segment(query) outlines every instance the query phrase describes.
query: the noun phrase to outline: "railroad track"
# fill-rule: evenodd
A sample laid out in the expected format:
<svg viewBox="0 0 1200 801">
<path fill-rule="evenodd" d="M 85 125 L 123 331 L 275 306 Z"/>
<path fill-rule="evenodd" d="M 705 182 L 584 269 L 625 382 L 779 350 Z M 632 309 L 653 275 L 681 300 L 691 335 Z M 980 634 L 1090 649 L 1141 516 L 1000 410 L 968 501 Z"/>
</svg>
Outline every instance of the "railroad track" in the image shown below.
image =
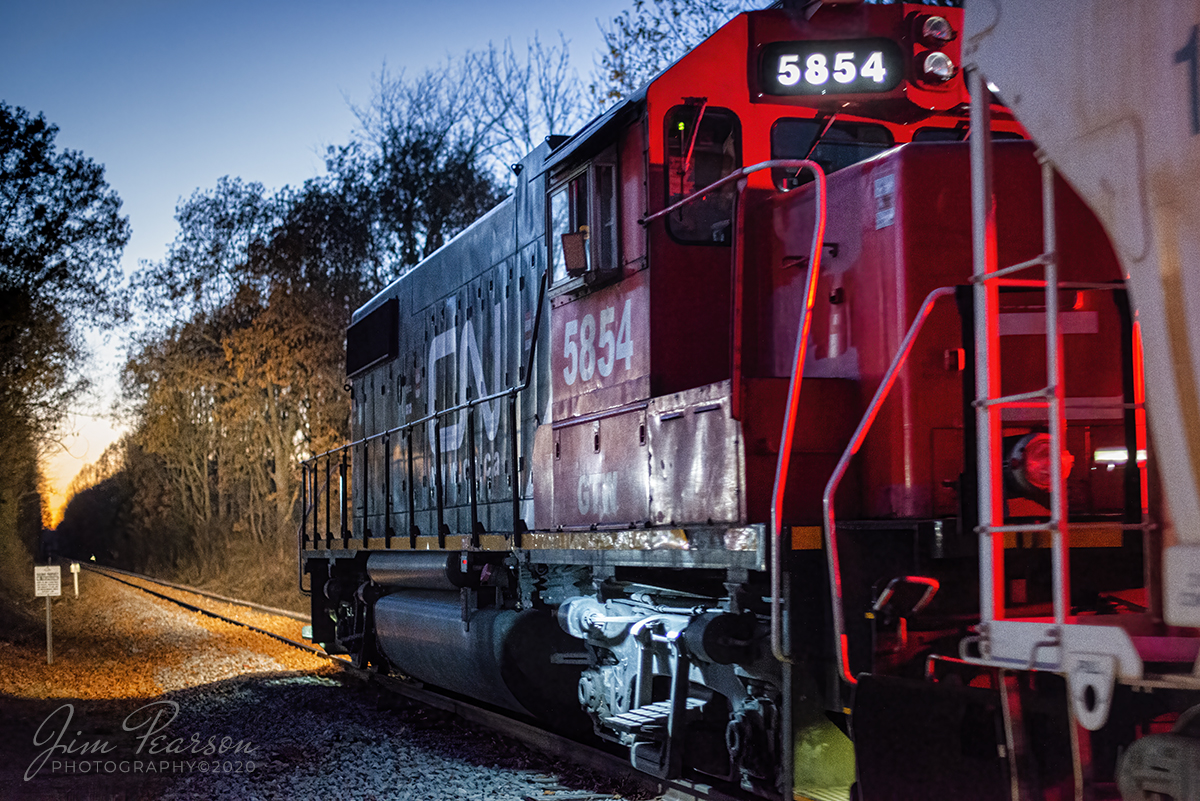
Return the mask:
<svg viewBox="0 0 1200 801">
<path fill-rule="evenodd" d="M 269 636 L 285 644 L 325 658 L 342 669 L 348 675 L 373 685 L 381 690 L 448 713 L 465 721 L 489 728 L 508 736 L 549 757 L 568 761 L 594 772 L 627 777 L 634 773 L 627 759 L 545 730 L 531 724 L 478 705 L 468 700 L 429 689 L 419 682 L 382 675 L 374 670 L 357 667 L 344 657 L 328 654 L 323 649 L 281 635 L 179 597 L 170 593 L 186 593 L 220 602 L 306 622 L 311 619 L 306 615 L 253 603 L 126 571 L 80 562 L 82 568 L 189 610 Z M 745 801 L 756 797 L 743 794 L 733 794 L 703 783 L 684 780 L 661 781 L 645 776 L 645 786 L 661 794 L 662 801 Z M 599 801 L 613 798 L 612 794 L 553 788 L 548 784 L 543 798 L 552 801 Z"/>
<path fill-rule="evenodd" d="M 128 577 L 224 602 L 249 608 L 254 610 L 286 617 L 303 622 L 311 622 L 309 615 L 284 609 L 259 604 L 214 593 L 204 590 L 174 583 L 111 567 L 81 562 L 80 567 L 111 576 L 116 575 Z"/>
<path fill-rule="evenodd" d="M 266 635 L 288 645 L 326 658 L 345 667 L 353 667 L 345 660 L 331 655 L 313 645 L 292 639 L 271 631 L 155 590 L 129 580 L 131 578 L 177 591 L 184 592 L 259 611 L 288 617 L 305 622 L 309 621 L 309 617 L 298 613 L 230 598 L 194 588 L 163 581 L 158 579 L 113 568 L 80 563 L 83 568 L 189 610 Z"/>
</svg>

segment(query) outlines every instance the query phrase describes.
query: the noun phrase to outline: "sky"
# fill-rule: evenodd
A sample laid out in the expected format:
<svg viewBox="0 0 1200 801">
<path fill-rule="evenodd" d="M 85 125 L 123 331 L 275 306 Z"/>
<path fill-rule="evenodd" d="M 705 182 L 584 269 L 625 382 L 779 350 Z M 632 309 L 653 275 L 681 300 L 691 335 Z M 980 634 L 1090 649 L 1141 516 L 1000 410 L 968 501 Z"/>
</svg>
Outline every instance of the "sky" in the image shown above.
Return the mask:
<svg viewBox="0 0 1200 801">
<path fill-rule="evenodd" d="M 459 53 L 512 39 L 519 52 L 535 33 L 554 44 L 560 31 L 567 37 L 575 69 L 586 78 L 601 42 L 598 20 L 607 21 L 629 5 L 629 0 L 595 0 L 583 6 L 547 0 L 441 0 L 437 2 L 274 0 L 4 0 L 0 20 L 0 100 L 43 115 L 59 127 L 57 146 L 79 150 L 105 167 L 108 183 L 121 197 L 133 231 L 121 263 L 128 274 L 142 261 L 162 258 L 175 233 L 173 214 L 179 201 L 229 175 L 264 184 L 269 189 L 298 184 L 322 172 L 325 146 L 347 142 L 355 121 L 350 105 L 369 102 L 373 78 L 386 63 L 388 72 L 414 75 Z M 49 504 L 56 515 L 65 499 L 65 487 L 83 465 L 95 461 L 118 434 L 110 417 L 120 366 L 120 335 L 88 338 L 96 357 L 89 371 L 97 390 L 94 397 L 74 411 L 63 446 L 50 453 L 45 466 L 53 491 Z"/>
</svg>

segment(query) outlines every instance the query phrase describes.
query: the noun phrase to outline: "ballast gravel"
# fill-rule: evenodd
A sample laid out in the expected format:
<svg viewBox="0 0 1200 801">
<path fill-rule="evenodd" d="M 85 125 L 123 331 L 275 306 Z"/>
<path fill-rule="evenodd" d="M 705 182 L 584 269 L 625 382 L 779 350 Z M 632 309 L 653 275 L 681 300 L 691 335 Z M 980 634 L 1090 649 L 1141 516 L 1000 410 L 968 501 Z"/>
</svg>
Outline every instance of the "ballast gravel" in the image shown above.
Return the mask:
<svg viewBox="0 0 1200 801">
<path fill-rule="evenodd" d="M 364 801 L 500 801 L 648 798 L 642 780 L 604 777 L 550 762 L 510 739 L 377 689 L 324 660 L 289 647 L 268 637 L 189 612 L 93 574 L 83 574 L 79 600 L 65 597 L 55 604 L 56 644 L 54 665 L 45 665 L 45 642 L 0 643 L 0 798 L 86 799 L 360 799 Z"/>
</svg>

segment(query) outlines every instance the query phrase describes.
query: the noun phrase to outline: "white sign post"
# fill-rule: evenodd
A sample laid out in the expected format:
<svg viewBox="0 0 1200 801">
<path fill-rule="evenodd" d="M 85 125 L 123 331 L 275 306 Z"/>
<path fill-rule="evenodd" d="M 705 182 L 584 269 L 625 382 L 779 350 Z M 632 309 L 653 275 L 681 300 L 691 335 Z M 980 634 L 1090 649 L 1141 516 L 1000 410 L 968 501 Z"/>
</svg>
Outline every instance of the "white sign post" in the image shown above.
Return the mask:
<svg viewBox="0 0 1200 801">
<path fill-rule="evenodd" d="M 77 598 L 79 594 L 78 582 L 79 574 L 81 569 L 79 563 L 72 563 L 70 566 L 70 571 L 73 575 L 75 596 Z"/>
<path fill-rule="evenodd" d="M 51 609 L 51 597 L 61 596 L 61 568 L 57 566 L 34 567 L 34 576 L 36 597 L 46 596 L 46 627 L 47 649 L 47 664 L 53 664 Z"/>
</svg>

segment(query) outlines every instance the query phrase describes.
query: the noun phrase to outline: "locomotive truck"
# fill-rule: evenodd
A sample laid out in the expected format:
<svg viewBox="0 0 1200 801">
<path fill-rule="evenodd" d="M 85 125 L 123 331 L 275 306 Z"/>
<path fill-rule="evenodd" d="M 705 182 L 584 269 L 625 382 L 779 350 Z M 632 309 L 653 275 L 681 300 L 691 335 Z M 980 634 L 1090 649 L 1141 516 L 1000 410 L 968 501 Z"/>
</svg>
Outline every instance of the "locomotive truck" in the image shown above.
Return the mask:
<svg viewBox="0 0 1200 801">
<path fill-rule="evenodd" d="M 511 196 L 355 312 L 345 340 L 353 441 L 304 462 L 299 575 L 312 600 L 313 639 L 331 652 L 626 751 L 632 767 L 657 777 L 770 798 L 855 799 L 1200 798 L 1195 622 L 1163 609 L 1162 544 L 1168 517 L 1151 438 L 1142 309 L 1131 299 L 1109 216 L 1102 222 L 965 58 L 991 30 L 967 38 L 959 8 L 829 2 L 744 13 L 573 136 L 553 136 L 515 165 Z"/>
</svg>

